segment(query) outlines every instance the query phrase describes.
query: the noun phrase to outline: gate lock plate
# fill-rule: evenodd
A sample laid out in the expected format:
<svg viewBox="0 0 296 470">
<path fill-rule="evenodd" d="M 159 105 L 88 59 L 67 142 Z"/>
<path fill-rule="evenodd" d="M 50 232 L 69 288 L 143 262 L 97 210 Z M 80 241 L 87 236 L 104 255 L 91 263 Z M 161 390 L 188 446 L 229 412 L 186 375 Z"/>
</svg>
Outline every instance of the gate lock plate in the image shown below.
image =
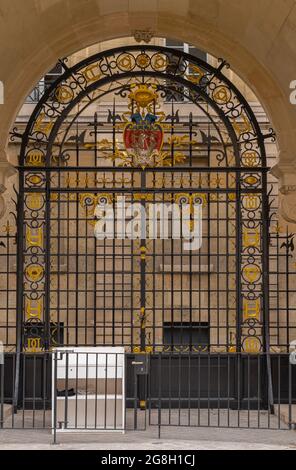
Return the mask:
<svg viewBox="0 0 296 470">
<path fill-rule="evenodd" d="M 149 356 L 145 354 L 138 354 L 132 364 L 135 368 L 135 374 L 138 375 L 144 375 L 148 374 Z"/>
</svg>

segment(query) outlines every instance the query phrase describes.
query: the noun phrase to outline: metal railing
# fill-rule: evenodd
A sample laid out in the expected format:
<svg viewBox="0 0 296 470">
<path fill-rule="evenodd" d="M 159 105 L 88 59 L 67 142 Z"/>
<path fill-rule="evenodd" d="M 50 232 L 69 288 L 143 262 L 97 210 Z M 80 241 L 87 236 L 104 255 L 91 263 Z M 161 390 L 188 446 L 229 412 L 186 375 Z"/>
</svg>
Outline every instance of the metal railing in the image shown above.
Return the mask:
<svg viewBox="0 0 296 470">
<path fill-rule="evenodd" d="M 167 426 L 266 429 L 294 429 L 296 422 L 296 367 L 289 362 L 289 354 L 271 354 L 272 397 L 268 389 L 267 353 L 255 354 L 229 353 L 166 353 L 162 352 L 150 355 L 95 352 L 77 352 L 69 348 L 68 352 L 32 353 L 19 353 L 20 375 L 19 394 L 15 396 L 15 375 L 18 353 L 6 353 L 0 373 L 0 413 L 2 429 L 46 429 L 56 435 L 64 432 L 146 430 L 148 426 L 156 426 L 160 429 Z"/>
</svg>

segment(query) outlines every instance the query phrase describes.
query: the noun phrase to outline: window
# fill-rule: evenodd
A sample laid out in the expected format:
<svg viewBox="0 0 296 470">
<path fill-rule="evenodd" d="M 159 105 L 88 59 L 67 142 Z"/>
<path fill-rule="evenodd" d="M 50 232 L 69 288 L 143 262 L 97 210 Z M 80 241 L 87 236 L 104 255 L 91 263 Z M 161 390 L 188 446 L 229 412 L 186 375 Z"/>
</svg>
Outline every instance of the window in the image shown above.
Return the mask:
<svg viewBox="0 0 296 470">
<path fill-rule="evenodd" d="M 183 43 L 179 41 L 167 39 L 166 42 L 166 47 L 175 49 L 180 51 L 186 53 L 193 55 L 194 57 L 198 58 L 207 62 L 207 53 L 197 48 L 186 43 Z M 178 102 L 184 102 L 186 99 L 183 94 L 183 86 L 174 84 L 173 89 L 167 94 L 166 99 L 167 102 L 175 101 Z M 169 63 L 167 67 L 167 72 L 169 73 L 171 68 L 173 71 L 176 65 L 175 60 L 172 55 L 172 62 Z M 188 73 L 195 73 L 189 70 Z"/>
<path fill-rule="evenodd" d="M 57 63 L 54 68 L 49 71 L 44 77 L 44 86 L 45 90 L 50 87 L 53 82 L 59 78 L 59 77 L 63 72 L 63 68 L 61 63 Z"/>
<path fill-rule="evenodd" d="M 64 70 L 62 64 L 58 63 L 57 63 L 54 68 L 49 71 L 38 83 L 27 98 L 26 101 L 28 103 L 35 103 L 39 101 L 45 92 L 51 85 L 55 80 L 57 80 Z"/>
<path fill-rule="evenodd" d="M 181 350 L 189 347 L 189 350 L 195 349 L 196 350 L 203 350 L 208 349 L 209 345 L 209 324 L 206 322 L 172 322 L 165 322 L 163 325 L 163 343 L 166 351 L 171 350 Z"/>
</svg>

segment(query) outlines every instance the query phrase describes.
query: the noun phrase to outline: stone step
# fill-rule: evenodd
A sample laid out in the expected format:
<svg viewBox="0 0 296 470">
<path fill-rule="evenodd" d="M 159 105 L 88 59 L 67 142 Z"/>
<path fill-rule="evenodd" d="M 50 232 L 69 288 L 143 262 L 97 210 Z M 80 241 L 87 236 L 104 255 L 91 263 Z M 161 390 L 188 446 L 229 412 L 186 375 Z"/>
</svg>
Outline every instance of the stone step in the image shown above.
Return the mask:
<svg viewBox="0 0 296 470">
<path fill-rule="evenodd" d="M 4 404 L 3 407 L 3 421 L 5 421 L 7 419 L 12 416 L 13 412 L 13 406 L 9 404 Z"/>
<path fill-rule="evenodd" d="M 289 426 L 291 424 L 292 429 L 296 430 L 296 405 L 291 405 L 291 416 L 290 413 L 289 405 L 275 405 L 274 409 L 275 411 L 275 415 L 279 417 L 282 422 Z"/>
</svg>

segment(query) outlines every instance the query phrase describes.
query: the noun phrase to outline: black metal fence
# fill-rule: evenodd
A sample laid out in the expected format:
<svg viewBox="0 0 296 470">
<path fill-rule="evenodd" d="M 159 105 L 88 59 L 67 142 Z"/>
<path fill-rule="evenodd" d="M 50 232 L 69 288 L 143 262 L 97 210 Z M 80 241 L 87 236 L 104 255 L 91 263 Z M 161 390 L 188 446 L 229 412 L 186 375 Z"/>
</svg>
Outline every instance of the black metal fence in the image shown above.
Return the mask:
<svg viewBox="0 0 296 470">
<path fill-rule="evenodd" d="M 162 427 L 173 426 L 268 429 L 294 429 L 296 424 L 296 367 L 289 362 L 289 354 L 271 354 L 272 390 L 268 387 L 267 354 L 213 353 L 160 353 L 151 355 L 93 352 L 85 353 L 69 351 L 39 354 L 21 353 L 18 359 L 16 353 L 7 353 L 1 369 L 1 429 L 48 429 L 55 435 L 60 432 L 145 430 L 149 426 L 157 426 L 160 432 Z M 20 360 L 20 380 L 19 395 L 15 395 L 15 373 L 18 360 Z"/>
<path fill-rule="evenodd" d="M 289 362 L 289 354 L 278 354 L 270 355 L 272 374 L 272 391 L 268 386 L 267 363 L 267 354 L 254 354 L 200 353 L 198 354 L 175 354 L 152 356 L 149 380 L 149 423 L 160 426 L 174 426 L 223 427 L 273 429 L 292 429 L 296 422 L 296 370 Z M 158 409 L 157 415 L 153 414 L 154 407 Z"/>
</svg>

